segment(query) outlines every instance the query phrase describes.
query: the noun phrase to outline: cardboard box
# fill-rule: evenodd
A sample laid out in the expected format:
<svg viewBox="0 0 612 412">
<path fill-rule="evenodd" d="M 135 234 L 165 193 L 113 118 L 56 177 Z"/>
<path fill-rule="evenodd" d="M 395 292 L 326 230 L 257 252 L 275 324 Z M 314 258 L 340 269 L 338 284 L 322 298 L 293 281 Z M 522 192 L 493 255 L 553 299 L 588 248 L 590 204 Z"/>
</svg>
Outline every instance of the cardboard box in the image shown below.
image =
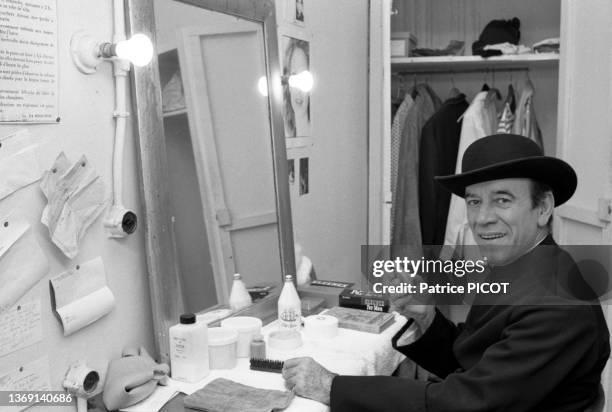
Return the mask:
<svg viewBox="0 0 612 412">
<path fill-rule="evenodd" d="M 415 36 L 409 32 L 393 32 L 391 35 L 391 57 L 407 57 L 411 55 L 411 50 L 417 46 L 417 40 Z"/>
<path fill-rule="evenodd" d="M 340 293 L 338 302 L 339 306 L 378 312 L 389 312 L 389 301 L 385 296 L 369 292 L 347 288 Z"/>
</svg>

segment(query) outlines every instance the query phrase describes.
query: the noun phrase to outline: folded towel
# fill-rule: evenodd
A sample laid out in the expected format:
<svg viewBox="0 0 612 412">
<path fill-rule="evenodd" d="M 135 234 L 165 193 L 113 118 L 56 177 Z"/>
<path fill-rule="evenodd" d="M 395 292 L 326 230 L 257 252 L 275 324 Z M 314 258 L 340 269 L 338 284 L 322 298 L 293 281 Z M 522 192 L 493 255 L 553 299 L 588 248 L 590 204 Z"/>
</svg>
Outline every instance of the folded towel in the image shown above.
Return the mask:
<svg viewBox="0 0 612 412">
<path fill-rule="evenodd" d="M 293 399 L 293 392 L 260 389 L 237 383 L 228 379 L 218 378 L 211 382 L 203 388 L 184 398 L 184 406 L 198 411 L 217 412 L 266 412 L 283 409 L 287 408 Z"/>
</svg>

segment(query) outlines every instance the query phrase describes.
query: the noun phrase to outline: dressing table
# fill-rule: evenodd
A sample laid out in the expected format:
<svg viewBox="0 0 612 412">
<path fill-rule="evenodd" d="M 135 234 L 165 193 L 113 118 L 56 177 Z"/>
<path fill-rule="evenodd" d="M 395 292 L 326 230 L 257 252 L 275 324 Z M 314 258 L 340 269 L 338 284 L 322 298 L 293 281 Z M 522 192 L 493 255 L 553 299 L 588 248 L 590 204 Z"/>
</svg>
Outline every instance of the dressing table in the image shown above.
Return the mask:
<svg viewBox="0 0 612 412">
<path fill-rule="evenodd" d="M 337 336 L 330 339 L 318 339 L 309 337 L 302 331 L 303 344 L 299 349 L 284 351 L 267 348 L 267 354 L 270 359 L 284 360 L 296 357 L 310 356 L 329 370 L 342 375 L 391 375 L 405 357 L 391 347 L 391 338 L 407 320 L 403 317 L 396 314 L 396 321 L 379 335 L 340 328 Z M 169 385 L 171 389 L 158 386 L 158 391 L 174 392 L 176 385 L 187 392 L 192 393 L 217 378 L 225 378 L 246 385 L 258 388 L 285 391 L 284 380 L 280 373 L 254 371 L 249 369 L 249 358 L 239 358 L 236 367 L 228 370 L 211 370 L 206 378 L 195 384 L 183 384 L 172 380 Z M 312 400 L 295 396 L 286 411 L 291 412 L 323 412 L 329 410 L 328 406 Z M 170 412 L 189 410 L 183 408 L 184 394 L 180 393 L 171 399 L 159 410 Z M 126 409 L 133 412 L 151 411 L 151 398 Z M 264 326 L 262 332 L 266 340 L 271 332 L 278 329 L 276 321 Z"/>
</svg>

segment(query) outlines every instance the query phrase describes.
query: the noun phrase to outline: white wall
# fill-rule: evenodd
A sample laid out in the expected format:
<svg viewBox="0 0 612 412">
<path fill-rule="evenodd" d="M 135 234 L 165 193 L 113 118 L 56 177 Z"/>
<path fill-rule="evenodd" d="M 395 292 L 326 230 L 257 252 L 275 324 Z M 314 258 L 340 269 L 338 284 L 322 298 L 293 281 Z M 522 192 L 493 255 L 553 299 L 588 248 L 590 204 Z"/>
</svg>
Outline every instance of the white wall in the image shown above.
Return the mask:
<svg viewBox="0 0 612 412">
<path fill-rule="evenodd" d="M 295 231 L 303 249 L 303 253 L 311 259 L 319 278 L 360 282 L 360 245 L 367 243 L 367 209 L 368 92 L 368 0 L 305 0 L 305 33 L 311 34 L 310 49 L 311 59 L 310 68 L 316 81 L 311 96 L 312 146 L 301 149 L 289 149 L 288 156 L 296 158 L 296 183 L 291 188 L 291 204 Z M 298 195 L 299 161 L 300 157 L 309 157 L 309 179 L 310 193 L 302 196 Z M 292 24 L 282 17 L 283 10 L 278 11 L 278 24 L 291 31 Z"/>
<path fill-rule="evenodd" d="M 567 78 L 565 94 L 566 98 L 560 104 L 567 105 L 570 116 L 560 119 L 560 126 L 565 128 L 566 142 L 561 152 L 578 172 L 579 180 L 577 190 L 572 200 L 575 205 L 590 210 L 596 210 L 598 197 L 612 196 L 612 159 L 610 155 L 612 136 L 610 109 L 612 109 L 612 47 L 609 40 L 612 36 L 612 4 L 605 0 L 592 0 L 587 2 L 575 4 L 571 2 L 569 21 L 575 35 L 566 43 L 570 53 L 566 68 Z"/>
<path fill-rule="evenodd" d="M 82 358 L 105 376 L 108 361 L 119 356 L 124 345 L 144 345 L 148 350 L 153 351 L 152 325 L 142 226 L 131 236 L 122 240 L 111 240 L 106 237 L 100 217 L 95 221 L 85 237 L 78 255 L 73 261 L 66 258 L 49 239 L 48 231 L 39 221 L 45 202 L 38 184 L 34 184 L 0 201 L 0 215 L 16 208 L 25 214 L 50 262 L 51 271 L 26 295 L 42 301 L 43 341 L 30 347 L 0 358 L 0 371 L 10 368 L 17 368 L 23 363 L 45 355 L 49 356 L 50 380 L 53 390 L 60 390 L 62 380 L 70 363 Z M 44 168 L 49 168 L 58 153 L 64 150 L 70 159 L 75 160 L 81 155 L 85 155 L 100 174 L 110 190 L 114 124 L 112 113 L 114 109 L 114 88 L 110 64 L 103 64 L 96 74 L 86 76 L 77 71 L 72 63 L 69 52 L 70 37 L 75 30 L 84 29 L 100 39 L 112 39 L 112 2 L 95 0 L 58 0 L 59 107 L 61 119 L 60 124 L 40 125 L 0 125 L 0 135 L 4 136 L 26 126 L 45 148 L 41 161 Z M 116 307 L 110 314 L 75 334 L 65 338 L 59 322 L 52 313 L 49 295 L 48 279 L 82 262 L 101 255 L 105 265 L 107 281 L 116 298 Z M 126 205 L 134 210 L 142 218 L 136 163 L 137 159 L 131 123 L 128 123 L 125 156 L 124 200 Z M 75 407 L 65 408 L 55 407 L 54 411 L 73 411 Z"/>
</svg>

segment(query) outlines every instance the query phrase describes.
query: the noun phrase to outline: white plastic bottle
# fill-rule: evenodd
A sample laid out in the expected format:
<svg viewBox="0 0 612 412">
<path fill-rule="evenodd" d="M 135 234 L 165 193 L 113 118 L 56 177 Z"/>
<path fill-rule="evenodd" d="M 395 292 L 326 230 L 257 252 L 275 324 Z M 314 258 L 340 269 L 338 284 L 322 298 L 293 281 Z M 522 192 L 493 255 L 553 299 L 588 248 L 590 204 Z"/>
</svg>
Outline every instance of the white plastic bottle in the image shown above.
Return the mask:
<svg viewBox="0 0 612 412">
<path fill-rule="evenodd" d="M 241 279 L 241 275 L 238 273 L 234 274 L 234 278 L 229 298 L 229 303 L 230 307 L 234 312 L 243 308 L 250 306 L 252 303 L 252 299 L 246 288 L 245 284 Z"/>
<path fill-rule="evenodd" d="M 203 322 L 196 322 L 196 316 L 192 313 L 180 315 L 180 323 L 169 328 L 171 371 L 171 377 L 174 379 L 191 383 L 199 381 L 208 375 L 209 371 L 207 325 Z"/>
<path fill-rule="evenodd" d="M 301 323 L 301 301 L 295 288 L 292 275 L 286 275 L 284 284 L 278 300 L 278 320 L 281 329 L 299 330 Z"/>
</svg>

